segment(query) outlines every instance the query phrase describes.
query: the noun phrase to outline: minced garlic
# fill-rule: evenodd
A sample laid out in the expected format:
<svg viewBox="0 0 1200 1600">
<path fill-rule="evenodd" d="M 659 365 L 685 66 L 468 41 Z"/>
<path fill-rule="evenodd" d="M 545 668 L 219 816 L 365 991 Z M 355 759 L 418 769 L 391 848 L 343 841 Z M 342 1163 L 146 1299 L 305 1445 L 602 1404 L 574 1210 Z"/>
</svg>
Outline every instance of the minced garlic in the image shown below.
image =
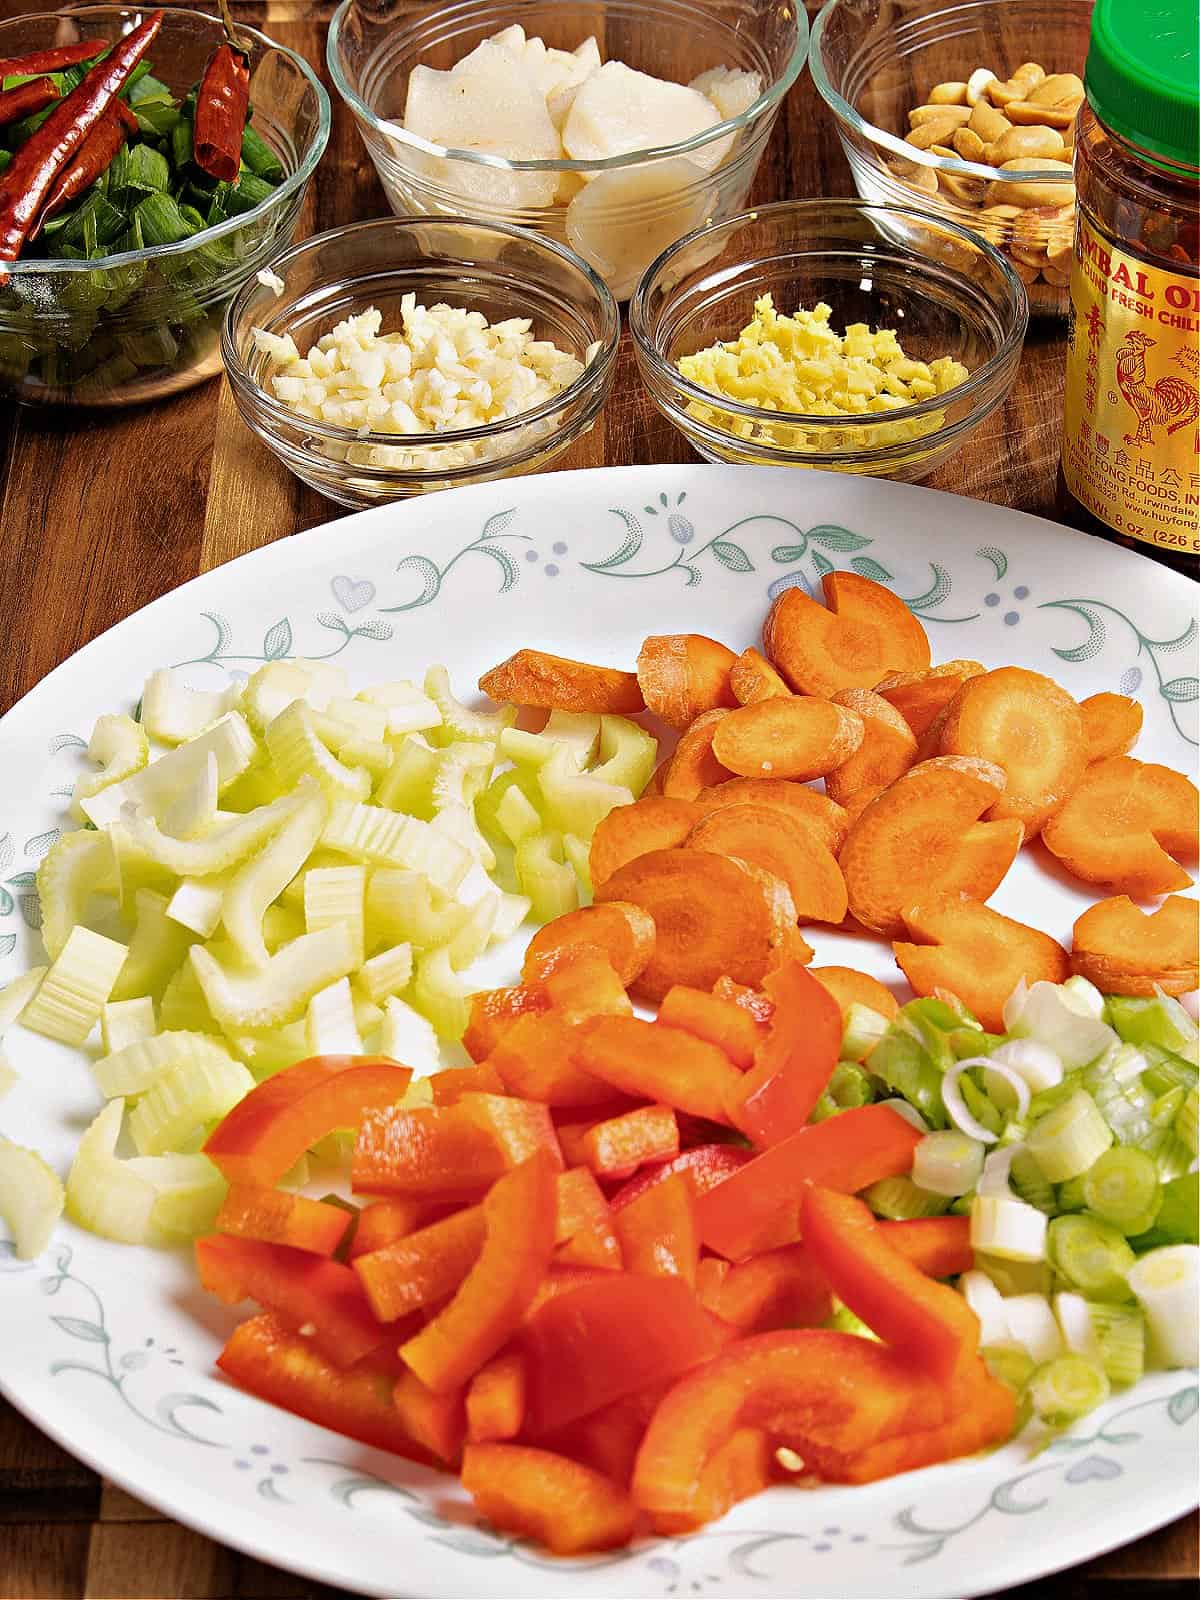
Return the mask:
<svg viewBox="0 0 1200 1600">
<path fill-rule="evenodd" d="M 424 307 L 410 294 L 401 299 L 402 330 L 381 336 L 382 312 L 373 307 L 337 325 L 302 357 L 292 338 L 254 329 L 255 345 L 276 363 L 268 383 L 275 397 L 303 416 L 365 434 L 417 435 L 475 428 L 535 410 L 570 386 L 584 372 L 584 364 L 549 341 L 530 337 L 530 319 L 514 318 L 491 325 L 481 313 L 445 304 Z M 323 443 L 323 453 L 352 465 L 438 471 L 465 465 L 516 448 L 510 434 L 494 447 L 484 440 L 437 446 Z M 531 438 L 552 430 L 553 419 L 529 426 Z"/>
<path fill-rule="evenodd" d="M 771 294 L 756 300 L 753 319 L 736 338 L 678 359 L 680 374 L 716 395 L 765 410 L 857 419 L 899 410 L 953 389 L 969 376 L 967 367 L 949 356 L 928 363 L 907 357 L 894 330 L 850 323 L 841 336 L 830 325 L 831 307 L 824 303 L 790 316 L 776 312 Z M 830 436 L 827 431 L 758 423 L 693 403 L 688 413 L 746 439 L 796 450 L 807 447 L 861 449 L 920 437 L 942 425 L 943 413 L 902 422 L 848 428 Z"/>
</svg>

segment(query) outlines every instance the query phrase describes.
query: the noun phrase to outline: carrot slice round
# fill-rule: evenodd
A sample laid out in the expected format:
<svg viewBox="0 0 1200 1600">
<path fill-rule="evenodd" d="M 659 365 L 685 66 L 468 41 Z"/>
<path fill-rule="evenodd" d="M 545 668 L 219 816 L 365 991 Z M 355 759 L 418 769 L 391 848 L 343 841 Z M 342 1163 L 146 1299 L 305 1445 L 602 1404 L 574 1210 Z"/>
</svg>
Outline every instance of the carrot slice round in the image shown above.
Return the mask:
<svg viewBox="0 0 1200 1600">
<path fill-rule="evenodd" d="M 697 817 L 708 815 L 721 808 L 737 804 L 749 803 L 787 812 L 810 828 L 825 846 L 835 855 L 840 851 L 850 823 L 844 809 L 825 795 L 803 784 L 780 778 L 754 778 L 736 777 L 704 790 L 695 799 Z"/>
<path fill-rule="evenodd" d="M 791 691 L 781 676 L 757 649 L 749 646 L 737 659 L 730 673 L 730 688 L 738 703 L 744 705 L 755 703 L 763 699 L 789 696 Z"/>
<path fill-rule="evenodd" d="M 1121 755 L 1090 764 L 1068 801 L 1043 829 L 1043 842 L 1071 873 L 1087 882 L 1103 884 L 1136 898 L 1147 898 L 1187 887 L 1192 880 L 1177 858 L 1194 859 L 1200 815 L 1200 796 L 1191 780 L 1172 769 Z"/>
<path fill-rule="evenodd" d="M 532 938 L 527 948 L 524 971 L 534 971 L 531 961 L 552 951 L 572 945 L 588 945 L 596 947 L 607 956 L 622 983 L 627 986 L 644 970 L 654 952 L 655 930 L 652 918 L 638 906 L 621 902 L 610 902 L 570 911 L 544 925 Z"/>
<path fill-rule="evenodd" d="M 722 782 L 733 775 L 716 758 L 712 751 L 713 741 L 721 720 L 730 714 L 727 709 L 721 708 L 700 714 L 682 735 L 663 780 L 662 793 L 668 797 L 692 801 L 705 788 Z"/>
<path fill-rule="evenodd" d="M 881 586 L 854 573 L 836 572 L 824 575 L 822 583 L 826 606 L 819 605 L 797 588 L 787 588 L 776 598 L 763 628 L 764 653 L 795 692 L 829 697 L 846 688 L 872 688 L 889 673 L 927 669 L 930 663 L 929 643 L 920 622 L 900 599 Z"/>
<path fill-rule="evenodd" d="M 638 655 L 637 678 L 646 706 L 671 727 L 685 729 L 704 711 L 737 705 L 729 684 L 730 671 L 737 658 L 734 652 L 719 642 L 698 633 L 647 637 Z"/>
<path fill-rule="evenodd" d="M 986 906 L 960 897 L 942 897 L 903 909 L 903 921 L 914 943 L 894 942 L 895 957 L 917 995 L 927 996 L 942 988 L 956 995 L 990 1032 L 1004 1032 L 1003 1005 L 1022 978 L 1031 984 L 1039 980 L 1062 984 L 1071 972 L 1068 956 L 1058 943 L 1040 931 L 1002 915 Z"/>
<path fill-rule="evenodd" d="M 847 761 L 826 775 L 826 791 L 835 802 L 844 803 L 865 787 L 877 790 L 888 785 L 910 768 L 916 760 L 917 741 L 902 714 L 878 694 L 866 689 L 852 689 L 839 692 L 834 703 L 847 707 L 862 719 L 864 731 L 863 742 Z"/>
<path fill-rule="evenodd" d="M 633 804 L 615 808 L 597 825 L 590 848 L 589 865 L 593 889 L 597 889 L 623 865 L 650 851 L 671 848 L 681 845 L 703 812 L 685 801 L 660 795 L 644 796 Z"/>
<path fill-rule="evenodd" d="M 1086 757 L 1089 763 L 1118 755 L 1128 754 L 1136 744 L 1143 725 L 1143 709 L 1139 702 L 1123 695 L 1111 693 L 1098 693 L 1080 702 L 1086 745 Z"/>
<path fill-rule="evenodd" d="M 721 808 L 699 822 L 686 839 L 686 848 L 731 856 L 754 863 L 783 880 L 791 892 L 799 921 L 841 922 L 846 915 L 847 903 L 844 877 L 832 853 L 817 842 L 808 823 L 776 808 L 745 803 Z"/>
<path fill-rule="evenodd" d="M 1103 993 L 1150 996 L 1159 988 L 1169 995 L 1185 994 L 1197 987 L 1200 962 L 1200 902 L 1171 894 L 1154 913 L 1145 912 L 1124 895 L 1093 904 L 1074 924 L 1071 970 L 1091 980 Z"/>
<path fill-rule="evenodd" d="M 811 967 L 810 972 L 834 997 L 843 1013 L 843 1019 L 851 1004 L 863 1005 L 890 1020 L 899 1013 L 899 1004 L 891 992 L 882 983 L 866 974 L 844 966 Z"/>
<path fill-rule="evenodd" d="M 478 685 L 481 692 L 498 701 L 509 701 L 522 706 L 570 711 L 612 714 L 632 714 L 644 709 L 644 702 L 636 674 L 561 657 L 532 649 L 521 649 L 480 677 Z"/>
<path fill-rule="evenodd" d="M 985 670 L 981 662 L 969 660 L 955 660 L 920 671 L 891 674 L 875 686 L 875 691 L 901 713 L 916 738 L 920 739 L 940 713 L 945 709 L 968 679 L 982 674 Z"/>
<path fill-rule="evenodd" d="M 805 781 L 826 775 L 851 757 L 863 742 L 863 721 L 857 714 L 830 701 L 813 696 L 767 699 L 729 713 L 718 725 L 713 736 L 713 754 L 730 772 L 747 777 L 769 777 Z"/>
</svg>

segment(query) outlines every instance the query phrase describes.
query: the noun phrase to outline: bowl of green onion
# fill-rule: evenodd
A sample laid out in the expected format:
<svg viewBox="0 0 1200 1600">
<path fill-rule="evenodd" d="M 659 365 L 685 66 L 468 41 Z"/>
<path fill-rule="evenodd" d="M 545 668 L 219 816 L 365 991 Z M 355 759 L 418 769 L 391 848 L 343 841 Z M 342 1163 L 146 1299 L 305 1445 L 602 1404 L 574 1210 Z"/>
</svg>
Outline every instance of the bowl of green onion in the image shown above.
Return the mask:
<svg viewBox="0 0 1200 1600">
<path fill-rule="evenodd" d="M 141 403 L 190 387 L 221 370 L 220 333 L 224 312 L 235 291 L 291 241 L 309 178 L 328 141 L 329 99 L 307 62 L 240 21 L 230 31 L 219 16 L 169 7 L 156 14 L 112 4 L 31 14 L 0 22 L 0 388 L 28 403 L 109 406 Z M 52 150 L 65 127 L 73 153 L 50 174 Z"/>
</svg>

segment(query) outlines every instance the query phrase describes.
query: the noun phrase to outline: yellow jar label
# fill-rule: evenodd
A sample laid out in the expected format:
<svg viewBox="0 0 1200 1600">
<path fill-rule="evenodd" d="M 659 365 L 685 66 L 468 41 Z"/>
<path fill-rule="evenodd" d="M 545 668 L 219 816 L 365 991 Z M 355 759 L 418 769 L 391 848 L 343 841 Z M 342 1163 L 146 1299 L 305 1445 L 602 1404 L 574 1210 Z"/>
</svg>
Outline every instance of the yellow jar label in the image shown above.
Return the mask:
<svg viewBox="0 0 1200 1600">
<path fill-rule="evenodd" d="M 1071 303 L 1062 460 L 1065 483 L 1074 497 L 1110 528 L 1151 545 L 1182 551 L 1200 550 L 1200 278 L 1163 271 L 1123 252 L 1080 217 L 1070 289 Z"/>
</svg>

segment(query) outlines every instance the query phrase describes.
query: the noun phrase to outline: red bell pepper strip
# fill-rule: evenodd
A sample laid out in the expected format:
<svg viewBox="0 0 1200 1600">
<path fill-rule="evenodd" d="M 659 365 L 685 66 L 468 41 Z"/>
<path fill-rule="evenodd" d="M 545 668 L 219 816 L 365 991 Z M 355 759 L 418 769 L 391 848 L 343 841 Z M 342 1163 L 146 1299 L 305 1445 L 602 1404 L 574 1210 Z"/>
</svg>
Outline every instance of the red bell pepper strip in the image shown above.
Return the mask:
<svg viewBox="0 0 1200 1600">
<path fill-rule="evenodd" d="M 487 1061 L 497 1073 L 510 1093 L 559 1108 L 589 1108 L 611 1097 L 610 1086 L 582 1068 L 578 1052 L 582 1041 L 580 1029 L 554 1012 L 524 1014 L 505 1030 Z"/>
<path fill-rule="evenodd" d="M 552 1010 L 569 1022 L 575 1023 L 600 1015 L 632 1015 L 632 1003 L 606 954 L 595 946 L 582 944 L 562 946 L 535 956 L 526 962 L 525 980 L 540 984 L 545 989 Z"/>
<path fill-rule="evenodd" d="M 970 1221 L 968 1217 L 952 1215 L 899 1221 L 883 1221 L 878 1225 L 889 1245 L 900 1253 L 923 1273 L 934 1278 L 956 1276 L 971 1270 L 974 1264 L 974 1252 L 970 1243 Z"/>
<path fill-rule="evenodd" d="M 716 997 L 730 1001 L 746 1011 L 757 1022 L 764 1025 L 770 1023 L 774 1010 L 774 1002 L 761 990 L 738 983 L 726 975 L 714 982 L 712 992 Z"/>
<path fill-rule="evenodd" d="M 9 76 L 42 74 L 58 71 L 91 59 L 104 52 L 108 48 L 106 40 L 81 40 L 74 43 L 26 53 L 20 56 L 0 58 L 0 81 Z"/>
<path fill-rule="evenodd" d="M 354 1218 L 340 1207 L 285 1191 L 260 1185 L 232 1184 L 228 1190 L 213 1224 L 215 1231 L 243 1238 L 287 1246 L 321 1256 L 332 1256 L 337 1252 Z"/>
<path fill-rule="evenodd" d="M 660 1513 L 651 1519 L 655 1533 L 669 1537 L 690 1533 L 723 1516 L 736 1504 L 767 1488 L 775 1476 L 775 1444 L 769 1434 L 759 1428 L 739 1427 L 718 1448 L 702 1470 L 696 1507 L 690 1513 Z"/>
<path fill-rule="evenodd" d="M 911 1169 L 913 1151 L 922 1134 L 883 1103 L 852 1109 L 803 1129 L 765 1151 L 699 1199 L 696 1210 L 703 1244 L 734 1261 L 780 1245 L 794 1243 L 800 1236 L 800 1211 L 807 1185 L 814 1184 L 854 1193 L 879 1178 L 907 1174 Z"/>
<path fill-rule="evenodd" d="M 603 1278 L 547 1300 L 528 1318 L 521 1342 L 528 1360 L 530 1424 L 534 1434 L 547 1434 L 623 1397 L 680 1374 L 713 1358 L 726 1340 L 717 1323 L 703 1311 L 688 1285 L 680 1278 L 623 1273 L 605 1273 Z"/>
<path fill-rule="evenodd" d="M 41 111 L 60 97 L 52 77 L 43 77 L 31 80 L 8 90 L 0 91 L 0 126 L 5 126 Z"/>
<path fill-rule="evenodd" d="M 630 1484 L 638 1450 L 654 1410 L 671 1385 L 669 1381 L 636 1394 L 626 1396 L 576 1421 L 548 1438 L 547 1446 L 579 1460 L 626 1488 Z"/>
<path fill-rule="evenodd" d="M 618 1270 L 622 1267 L 621 1247 L 614 1231 L 610 1207 L 593 1174 L 585 1167 L 576 1167 L 559 1175 L 557 1183 L 555 1242 L 555 1263 L 563 1265 L 590 1266 Z"/>
<path fill-rule="evenodd" d="M 463 1456 L 462 1483 L 483 1515 L 496 1528 L 537 1540 L 558 1555 L 571 1555 L 623 1546 L 631 1540 L 637 1513 L 629 1495 L 609 1479 L 570 1458 L 521 1444 L 468 1444 Z"/>
<path fill-rule="evenodd" d="M 411 1312 L 443 1301 L 455 1292 L 477 1260 L 484 1243 L 485 1224 L 482 1207 L 474 1205 L 436 1222 L 373 1252 L 355 1257 L 352 1265 L 361 1282 L 374 1315 L 382 1322 L 390 1322 Z"/>
<path fill-rule="evenodd" d="M 349 1367 L 394 1339 L 394 1332 L 381 1325 L 371 1312 L 359 1281 L 349 1266 L 277 1245 L 211 1234 L 195 1240 L 196 1259 L 202 1286 L 230 1306 L 250 1298 L 292 1328 L 308 1330 L 312 1346 L 337 1367 Z"/>
<path fill-rule="evenodd" d="M 281 1070 L 259 1084 L 223 1118 L 205 1142 L 204 1149 L 228 1181 L 272 1186 L 315 1142 L 338 1129 L 356 1128 L 370 1111 L 395 1104 L 404 1097 L 412 1072 L 387 1057 L 318 1056 Z"/>
<path fill-rule="evenodd" d="M 493 1051 L 512 1025 L 523 1015 L 545 1013 L 550 1007 L 549 997 L 540 985 L 520 985 L 488 991 L 481 991 L 470 997 L 468 1022 L 463 1037 L 463 1046 L 474 1061 L 483 1062 Z"/>
<path fill-rule="evenodd" d="M 703 990 L 676 984 L 666 994 L 660 1004 L 656 1021 L 661 1024 L 686 1031 L 718 1047 L 741 1070 L 749 1069 L 766 1029 L 747 1009 L 731 999 Z"/>
<path fill-rule="evenodd" d="M 356 1191 L 385 1195 L 396 1194 L 427 1201 L 464 1202 L 478 1200 L 509 1167 L 505 1153 L 491 1132 L 466 1113 L 461 1103 L 448 1107 L 422 1107 L 410 1111 L 394 1105 L 369 1113 L 360 1125 L 352 1162 L 352 1186 Z"/>
<path fill-rule="evenodd" d="M 226 39 L 215 51 L 208 63 L 197 90 L 195 113 L 193 154 L 197 165 L 211 177 L 230 184 L 236 181 L 240 166 L 242 139 L 249 103 L 250 67 L 246 54 Z"/>
<path fill-rule="evenodd" d="M 806 1248 L 836 1294 L 878 1336 L 907 1357 L 912 1366 L 946 1384 L 961 1376 L 978 1352 L 979 1318 L 955 1290 L 930 1278 L 891 1246 L 866 1205 L 853 1196 L 813 1187 L 805 1197 L 802 1220 Z"/>
<path fill-rule="evenodd" d="M 372 1202 L 359 1211 L 354 1234 L 349 1245 L 348 1258 L 352 1261 L 359 1256 L 369 1254 L 413 1233 L 438 1218 L 442 1209 L 423 1200 L 399 1198 Z"/>
<path fill-rule="evenodd" d="M 542 1151 L 495 1183 L 484 1200 L 485 1239 L 479 1257 L 451 1301 L 420 1332 L 401 1346 L 400 1355 L 426 1387 L 440 1393 L 466 1383 L 507 1341 L 521 1324 L 548 1267 L 554 1242 L 556 1170 L 550 1157 Z"/>
<path fill-rule="evenodd" d="M 608 1179 L 627 1179 L 644 1163 L 669 1159 L 679 1152 L 679 1132 L 674 1110 L 671 1106 L 655 1105 L 643 1107 L 593 1124 L 559 1126 L 558 1133 L 561 1149 L 569 1165 L 586 1165 L 598 1176 Z"/>
<path fill-rule="evenodd" d="M 475 1374 L 468 1387 L 466 1395 L 467 1437 L 472 1444 L 512 1439 L 520 1433 L 524 1421 L 526 1408 L 526 1385 L 524 1359 L 519 1351 L 510 1349 L 500 1352 Z"/>
<path fill-rule="evenodd" d="M 806 1329 L 762 1334 L 735 1342 L 706 1365 L 684 1375 L 661 1401 L 650 1423 L 635 1466 L 632 1493 L 640 1506 L 654 1515 L 697 1517 L 703 1510 L 704 1470 L 740 1426 L 760 1427 L 801 1454 L 813 1443 L 848 1454 L 916 1428 L 938 1425 L 946 1416 L 944 1392 L 936 1382 L 913 1369 L 898 1353 L 870 1340 L 832 1330 Z"/>
<path fill-rule="evenodd" d="M 841 1010 L 827 989 L 794 959 L 783 964 L 764 978 L 764 990 L 775 1005 L 765 1038 L 755 1050 L 753 1065 L 735 1084 L 727 1101 L 728 1117 L 756 1146 L 773 1146 L 805 1127 L 838 1061 L 843 1035 Z"/>
<path fill-rule="evenodd" d="M 264 1400 L 350 1438 L 430 1466 L 439 1464 L 435 1454 L 420 1445 L 409 1432 L 393 1400 L 394 1376 L 368 1363 L 344 1371 L 323 1358 L 309 1339 L 288 1329 L 276 1317 L 263 1313 L 236 1327 L 215 1364 L 235 1383 Z"/>
<path fill-rule="evenodd" d="M 635 1273 L 676 1276 L 693 1286 L 699 1255 L 699 1244 L 691 1190 L 684 1176 L 678 1173 L 653 1186 L 620 1210 L 613 1220 L 625 1269 Z"/>
<path fill-rule="evenodd" d="M 703 1304 L 715 1315 L 747 1335 L 794 1327 L 815 1327 L 826 1321 L 832 1312 L 832 1299 L 828 1282 L 803 1245 L 792 1245 L 761 1253 L 735 1266 L 706 1257 L 709 1268 L 703 1290 L 697 1288 Z"/>
<path fill-rule="evenodd" d="M 157 10 L 113 46 L 109 54 L 89 70 L 83 81 L 55 107 L 40 128 L 20 148 L 0 178 L 0 283 L 8 279 L 6 263 L 17 259 L 32 230 L 43 205 L 57 181 L 124 86 L 137 63 L 144 56 L 162 24 L 163 13 Z"/>
<path fill-rule="evenodd" d="M 645 1166 L 625 1183 L 609 1200 L 614 1212 L 620 1210 L 653 1186 L 678 1173 L 684 1176 L 695 1199 L 732 1175 L 754 1158 L 750 1150 L 730 1144 L 706 1144 L 693 1147 L 670 1160 L 651 1166 Z"/>
<path fill-rule="evenodd" d="M 96 124 L 69 166 L 56 183 L 41 211 L 34 230 L 35 235 L 40 232 L 45 223 L 64 206 L 85 192 L 107 169 L 130 134 L 138 130 L 137 116 L 119 98 L 112 103 L 102 119 Z"/>
<path fill-rule="evenodd" d="M 447 1106 L 455 1104 L 465 1092 L 480 1092 L 497 1095 L 504 1095 L 506 1091 L 503 1080 L 492 1066 L 485 1062 L 475 1066 L 445 1069 L 430 1076 L 428 1080 L 434 1106 Z"/>
<path fill-rule="evenodd" d="M 606 1281 L 612 1274 L 612 1269 L 567 1264 L 563 1265 L 553 1264 L 537 1288 L 526 1315 L 527 1322 L 547 1302 L 589 1284 Z"/>
<path fill-rule="evenodd" d="M 563 1162 L 557 1134 L 548 1108 L 518 1096 L 470 1091 L 462 1094 L 455 1106 L 462 1115 L 492 1137 L 503 1153 L 507 1169 L 511 1170 L 539 1153 L 545 1154 L 561 1170 Z"/>
<path fill-rule="evenodd" d="M 418 1444 L 442 1464 L 452 1467 L 459 1461 L 466 1434 L 465 1391 L 461 1386 L 438 1394 L 427 1389 L 410 1370 L 405 1370 L 395 1382 L 392 1394 L 393 1403 L 403 1426 Z"/>
<path fill-rule="evenodd" d="M 582 1069 L 621 1092 L 636 1098 L 669 1104 L 681 1112 L 728 1124 L 727 1108 L 743 1078 L 723 1050 L 689 1032 L 629 1016 L 600 1016 L 583 1024 L 576 1058 Z"/>
</svg>

